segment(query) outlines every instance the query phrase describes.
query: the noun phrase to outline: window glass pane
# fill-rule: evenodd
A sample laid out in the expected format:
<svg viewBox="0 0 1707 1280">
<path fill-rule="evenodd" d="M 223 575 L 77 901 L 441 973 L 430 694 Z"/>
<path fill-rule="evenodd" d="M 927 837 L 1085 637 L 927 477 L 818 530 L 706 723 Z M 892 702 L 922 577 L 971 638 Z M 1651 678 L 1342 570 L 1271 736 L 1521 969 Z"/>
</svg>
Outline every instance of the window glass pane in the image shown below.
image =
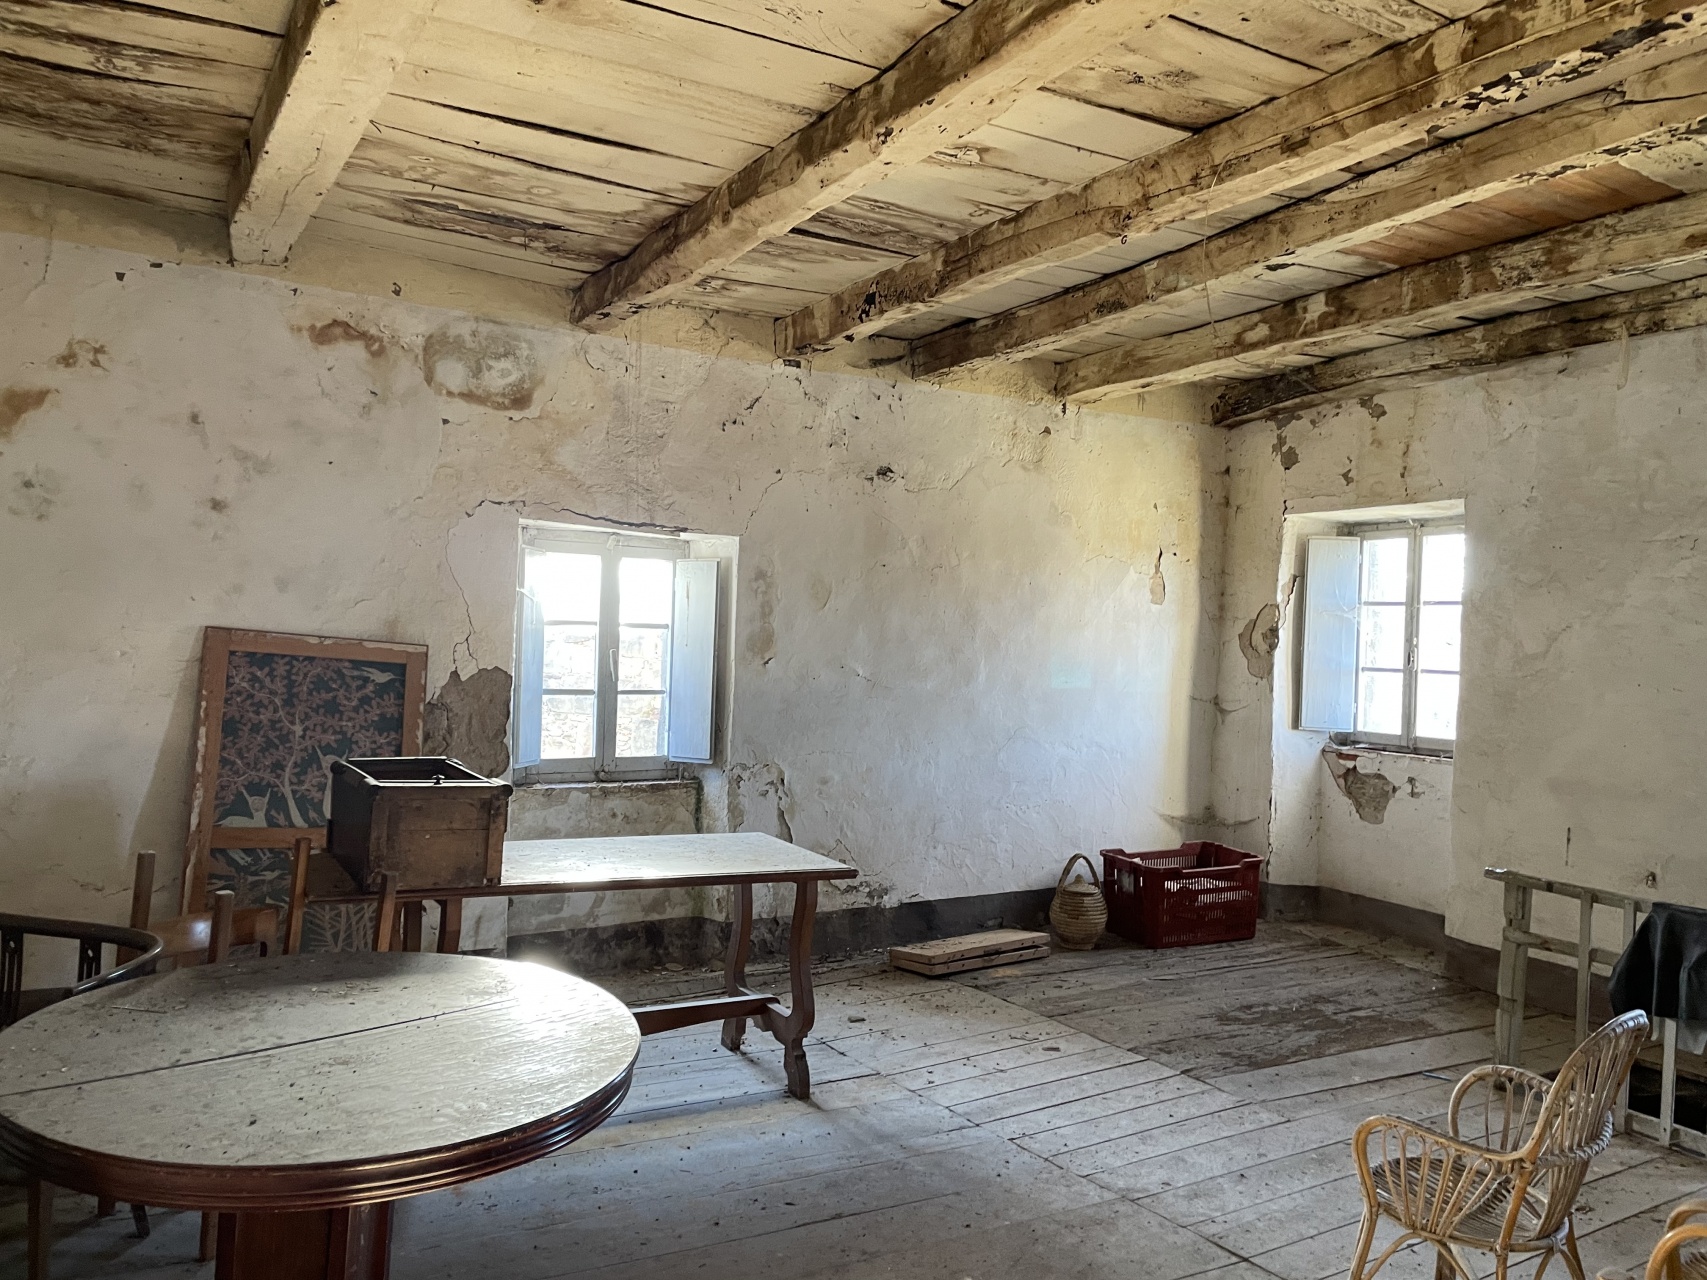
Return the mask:
<svg viewBox="0 0 1707 1280">
<path fill-rule="evenodd" d="M 546 621 L 570 621 L 596 623 L 599 616 L 601 559 L 598 555 L 538 551 L 530 548 L 526 557 L 526 585 L 539 600 Z"/>
<path fill-rule="evenodd" d="M 544 669 L 543 682 L 545 688 L 591 690 L 596 687 L 597 624 L 548 624 L 544 630 Z"/>
<path fill-rule="evenodd" d="M 1396 735 L 1402 733 L 1403 708 L 1403 675 L 1399 672 L 1366 672 L 1359 673 L 1357 728 L 1365 732 Z"/>
<path fill-rule="evenodd" d="M 591 695 L 546 695 L 542 698 L 541 735 L 541 759 L 573 759 L 594 757 L 595 697 Z"/>
<path fill-rule="evenodd" d="M 665 700 L 662 695 L 646 694 L 620 694 L 617 699 L 616 752 L 617 757 L 639 757 L 660 756 L 666 753 L 665 718 L 664 714 Z"/>
<path fill-rule="evenodd" d="M 1451 740 L 1456 738 L 1456 719 L 1459 685 L 1459 676 L 1455 675 L 1420 673 L 1417 682 L 1416 733 L 1419 737 Z"/>
<path fill-rule="evenodd" d="M 1399 669 L 1404 667 L 1406 607 L 1401 605 L 1363 605 L 1359 633 L 1359 665 L 1365 667 L 1381 667 Z"/>
<path fill-rule="evenodd" d="M 1401 534 L 1396 537 L 1367 539 L 1363 545 L 1363 574 L 1361 598 L 1366 602 L 1405 603 L 1407 599 L 1410 538 Z"/>
<path fill-rule="evenodd" d="M 1460 629 L 1462 606 L 1457 604 L 1431 604 L 1421 606 L 1419 624 L 1418 668 L 1444 671 L 1458 671 L 1460 666 Z"/>
<path fill-rule="evenodd" d="M 670 624 L 673 598 L 673 560 L 648 557 L 622 557 L 619 566 L 619 622 L 623 624 Z"/>
<path fill-rule="evenodd" d="M 1420 590 L 1420 598 L 1425 601 L 1456 601 L 1462 598 L 1465 555 L 1465 534 L 1455 533 L 1425 535 L 1422 540 L 1422 560 Z"/>
<path fill-rule="evenodd" d="M 666 672 L 669 636 L 669 627 L 620 627 L 620 648 L 618 672 L 618 689 L 662 691 L 667 688 Z"/>
</svg>

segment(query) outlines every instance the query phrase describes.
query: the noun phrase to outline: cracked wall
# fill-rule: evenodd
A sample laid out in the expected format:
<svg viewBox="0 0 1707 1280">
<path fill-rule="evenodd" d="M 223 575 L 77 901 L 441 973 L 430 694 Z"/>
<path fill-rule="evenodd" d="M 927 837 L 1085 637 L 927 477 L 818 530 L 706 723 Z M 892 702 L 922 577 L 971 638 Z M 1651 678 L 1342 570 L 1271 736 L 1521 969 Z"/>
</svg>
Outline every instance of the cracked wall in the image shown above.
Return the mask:
<svg viewBox="0 0 1707 1280">
<path fill-rule="evenodd" d="M 544 329 L 476 323 L 457 313 L 196 267 L 158 267 L 128 254 L 5 236 L 1 280 L 10 420 L 0 444 L 0 577 L 8 586 L 0 664 L 0 899 L 19 911 L 122 918 L 135 848 L 157 847 L 170 869 L 183 842 L 200 627 L 212 624 L 429 643 L 432 741 L 496 768 L 512 642 L 517 523 L 527 517 L 740 536 L 728 767 L 706 774 L 700 822 L 777 832 L 860 867 L 864 880 L 825 890 L 827 908 L 1044 888 L 1072 851 L 1175 843 L 1204 812 L 1214 689 L 1211 611 L 1199 583 L 1217 579 L 1222 432 L 1168 418 L 1089 412 Z M 594 798 L 557 796 L 527 809 L 534 827 L 582 835 L 635 821 Z M 593 923 L 623 912 L 716 909 L 675 900 L 540 905 L 536 919 Z M 644 812 L 679 826 L 679 797 Z"/>
<path fill-rule="evenodd" d="M 1707 472 L 1707 410 L 1696 389 L 1707 364 L 1707 330 L 1697 329 L 1551 355 L 1250 424 L 1231 432 L 1219 698 L 1226 708 L 1215 744 L 1214 805 L 1236 840 L 1271 850 L 1273 878 L 1283 883 L 1320 884 L 1444 913 L 1451 935 L 1497 947 L 1500 897 L 1480 873 L 1493 863 L 1618 891 L 1707 904 L 1707 865 L 1696 851 L 1706 803 L 1694 778 L 1707 747 L 1707 681 L 1697 657 L 1707 629 L 1707 579 L 1700 477 Z M 1358 771 L 1385 776 L 1394 788 L 1378 825 L 1366 821 L 1336 785 L 1321 752 L 1325 738 L 1288 727 L 1296 635 L 1286 612 L 1271 676 L 1261 679 L 1247 662 L 1241 630 L 1287 586 L 1313 512 L 1464 499 L 1469 545 L 1458 750 L 1454 762 L 1362 752 Z M 1553 922 L 1574 937 L 1574 916 Z"/>
</svg>

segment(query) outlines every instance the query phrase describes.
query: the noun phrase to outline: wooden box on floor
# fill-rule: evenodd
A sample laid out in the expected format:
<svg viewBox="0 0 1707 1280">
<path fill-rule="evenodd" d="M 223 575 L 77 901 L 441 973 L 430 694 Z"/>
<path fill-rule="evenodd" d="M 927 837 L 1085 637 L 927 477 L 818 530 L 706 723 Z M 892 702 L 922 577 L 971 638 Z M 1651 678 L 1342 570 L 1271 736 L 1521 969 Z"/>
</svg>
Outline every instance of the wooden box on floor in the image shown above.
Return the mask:
<svg viewBox="0 0 1707 1280">
<path fill-rule="evenodd" d="M 891 948 L 888 955 L 891 966 L 914 973 L 935 976 L 995 967 L 1021 961 L 1044 958 L 1051 954 L 1047 933 L 1010 929 L 1003 929 Z"/>
<path fill-rule="evenodd" d="M 401 757 L 386 759 L 352 759 L 333 762 L 327 850 L 363 891 L 378 891 L 386 872 L 396 872 L 399 889 L 457 888 L 497 883 L 501 875 L 510 784 L 481 776 L 455 760 L 437 757 Z"/>
</svg>

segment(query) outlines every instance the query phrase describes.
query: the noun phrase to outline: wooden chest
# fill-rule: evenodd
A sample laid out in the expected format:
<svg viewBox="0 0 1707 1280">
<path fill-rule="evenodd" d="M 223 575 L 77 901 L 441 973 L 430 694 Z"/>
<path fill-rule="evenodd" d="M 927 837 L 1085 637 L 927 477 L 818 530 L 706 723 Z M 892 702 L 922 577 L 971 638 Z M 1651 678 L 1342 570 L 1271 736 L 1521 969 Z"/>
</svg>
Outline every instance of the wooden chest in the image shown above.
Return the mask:
<svg viewBox="0 0 1707 1280">
<path fill-rule="evenodd" d="M 455 760 L 436 756 L 339 760 L 333 763 L 327 850 L 363 890 L 379 891 L 385 871 L 397 872 L 400 890 L 480 886 L 500 881 L 511 784 L 481 776 Z"/>
</svg>

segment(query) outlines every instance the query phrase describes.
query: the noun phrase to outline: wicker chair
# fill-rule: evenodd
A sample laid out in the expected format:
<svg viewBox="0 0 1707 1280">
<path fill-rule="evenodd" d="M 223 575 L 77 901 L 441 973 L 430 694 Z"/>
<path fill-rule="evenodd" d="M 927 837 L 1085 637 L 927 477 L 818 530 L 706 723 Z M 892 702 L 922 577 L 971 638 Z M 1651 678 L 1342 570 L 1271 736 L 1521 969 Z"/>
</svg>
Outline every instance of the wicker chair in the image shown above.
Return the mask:
<svg viewBox="0 0 1707 1280">
<path fill-rule="evenodd" d="M 1495 1280 L 1505 1280 L 1513 1255 L 1543 1254 L 1537 1279 L 1557 1253 L 1575 1280 L 1585 1280 L 1571 1214 L 1591 1160 L 1610 1144 L 1617 1097 L 1649 1030 L 1647 1015 L 1634 1011 L 1614 1019 L 1590 1036 L 1569 1058 L 1554 1081 L 1516 1067 L 1487 1065 L 1464 1076 L 1450 1097 L 1446 1135 L 1395 1117 L 1374 1117 L 1358 1128 L 1353 1143 L 1366 1206 L 1350 1275 L 1352 1280 L 1372 1278 L 1400 1248 L 1415 1240 L 1429 1241 L 1437 1251 L 1436 1280 L 1474 1280 L 1478 1273 L 1463 1253 L 1469 1248 L 1495 1254 Z M 1384 1216 L 1402 1228 L 1398 1238 L 1369 1263 L 1376 1227 Z"/>
<path fill-rule="evenodd" d="M 1645 1270 L 1608 1270 L 1600 1273 L 1600 1280 L 1634 1280 L 1645 1275 L 1645 1280 L 1707 1280 L 1707 1249 L 1702 1246 L 1707 1240 L 1707 1222 L 1692 1220 L 1707 1217 L 1707 1200 L 1692 1200 L 1678 1205 L 1668 1216 L 1665 1233 L 1656 1245 L 1646 1264 Z"/>
</svg>

